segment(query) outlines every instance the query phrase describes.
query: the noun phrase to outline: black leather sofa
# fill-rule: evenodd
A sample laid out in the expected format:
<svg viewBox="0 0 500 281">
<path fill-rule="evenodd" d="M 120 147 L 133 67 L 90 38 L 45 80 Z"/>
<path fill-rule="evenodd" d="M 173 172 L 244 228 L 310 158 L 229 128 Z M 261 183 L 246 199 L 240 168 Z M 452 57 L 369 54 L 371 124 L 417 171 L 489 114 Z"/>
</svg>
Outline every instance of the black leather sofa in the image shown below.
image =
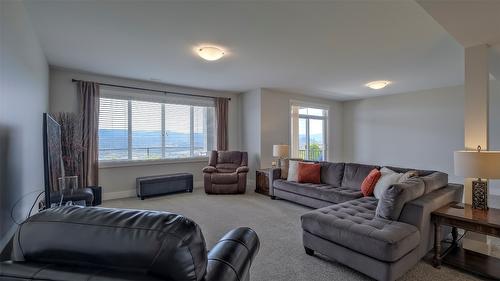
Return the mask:
<svg viewBox="0 0 500 281">
<path fill-rule="evenodd" d="M 0 263 L 0 281 L 36 280 L 71 281 L 88 280 L 95 281 L 146 280 L 157 281 L 161 280 L 174 281 L 246 281 L 250 279 L 249 272 L 251 264 L 258 251 L 260 243 L 257 235 L 252 229 L 244 227 L 237 228 L 229 232 L 207 253 L 205 241 L 199 226 L 191 220 L 180 215 L 164 212 L 69 206 L 46 210 L 31 217 L 21 224 L 13 240 L 13 248 L 11 260 Z"/>
</svg>

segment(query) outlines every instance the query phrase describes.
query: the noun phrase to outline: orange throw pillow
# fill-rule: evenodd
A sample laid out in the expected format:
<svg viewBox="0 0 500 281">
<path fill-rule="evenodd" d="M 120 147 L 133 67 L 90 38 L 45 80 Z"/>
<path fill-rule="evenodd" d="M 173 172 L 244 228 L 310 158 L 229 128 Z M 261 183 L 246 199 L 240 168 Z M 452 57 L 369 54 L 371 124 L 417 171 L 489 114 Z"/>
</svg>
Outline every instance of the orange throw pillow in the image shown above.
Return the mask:
<svg viewBox="0 0 500 281">
<path fill-rule="evenodd" d="M 361 185 L 361 190 L 363 194 L 365 197 L 370 196 L 373 194 L 374 189 L 377 182 L 380 178 L 381 176 L 381 172 L 377 169 L 373 169 L 367 176 L 363 181 Z"/>
<path fill-rule="evenodd" d="M 319 184 L 321 183 L 320 178 L 320 171 L 321 165 L 319 164 L 311 164 L 299 162 L 298 165 L 298 182 L 301 183 L 310 183 Z"/>
</svg>

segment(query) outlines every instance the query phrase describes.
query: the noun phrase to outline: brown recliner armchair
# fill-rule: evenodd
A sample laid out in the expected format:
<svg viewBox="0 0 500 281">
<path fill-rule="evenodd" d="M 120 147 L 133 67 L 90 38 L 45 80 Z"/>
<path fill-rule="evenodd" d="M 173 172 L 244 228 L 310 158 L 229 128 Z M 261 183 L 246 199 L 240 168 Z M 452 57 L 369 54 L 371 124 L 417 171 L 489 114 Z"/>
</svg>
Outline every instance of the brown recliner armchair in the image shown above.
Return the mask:
<svg viewBox="0 0 500 281">
<path fill-rule="evenodd" d="M 204 180 L 204 186 L 206 194 L 228 194 L 245 193 L 246 187 L 246 181 L 248 170 L 248 156 L 247 152 L 233 151 L 212 151 L 209 158 L 209 163 L 207 167 L 203 168 Z"/>
</svg>

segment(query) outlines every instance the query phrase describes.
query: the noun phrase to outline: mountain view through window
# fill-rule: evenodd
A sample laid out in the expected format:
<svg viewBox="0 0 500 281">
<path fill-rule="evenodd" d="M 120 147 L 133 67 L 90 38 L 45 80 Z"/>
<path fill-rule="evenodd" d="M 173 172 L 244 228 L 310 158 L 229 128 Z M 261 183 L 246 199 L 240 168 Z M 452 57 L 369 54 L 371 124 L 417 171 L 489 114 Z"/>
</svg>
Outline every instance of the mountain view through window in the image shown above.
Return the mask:
<svg viewBox="0 0 500 281">
<path fill-rule="evenodd" d="M 215 110 L 213 106 L 204 106 L 184 104 L 175 104 L 127 99 L 102 97 L 100 101 L 99 126 L 99 161 L 106 161 L 174 159 L 200 157 L 207 156 L 207 152 L 215 148 Z"/>
</svg>

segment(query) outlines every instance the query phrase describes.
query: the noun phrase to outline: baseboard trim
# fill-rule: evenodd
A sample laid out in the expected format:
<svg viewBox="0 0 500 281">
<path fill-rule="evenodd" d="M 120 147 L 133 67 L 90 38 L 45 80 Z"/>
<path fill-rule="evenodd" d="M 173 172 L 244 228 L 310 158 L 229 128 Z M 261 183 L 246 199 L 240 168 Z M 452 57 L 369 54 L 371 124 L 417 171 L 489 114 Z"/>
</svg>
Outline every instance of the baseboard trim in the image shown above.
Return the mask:
<svg viewBox="0 0 500 281">
<path fill-rule="evenodd" d="M 137 196 L 136 189 L 130 189 L 130 190 L 111 192 L 104 192 L 102 195 L 102 200 L 105 201 L 117 199 L 129 198 Z M 202 188 L 203 186 L 203 181 L 197 181 L 199 182 L 194 182 L 194 188 Z"/>
</svg>

